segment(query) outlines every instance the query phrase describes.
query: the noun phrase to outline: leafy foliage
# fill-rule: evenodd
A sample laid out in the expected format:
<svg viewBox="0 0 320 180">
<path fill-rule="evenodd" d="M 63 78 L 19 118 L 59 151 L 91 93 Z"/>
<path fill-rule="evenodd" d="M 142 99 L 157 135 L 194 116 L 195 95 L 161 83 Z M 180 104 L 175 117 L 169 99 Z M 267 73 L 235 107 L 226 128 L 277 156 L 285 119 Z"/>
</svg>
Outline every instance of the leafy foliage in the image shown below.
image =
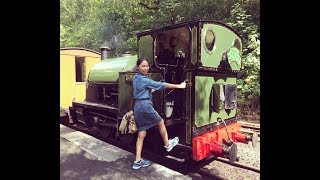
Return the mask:
<svg viewBox="0 0 320 180">
<path fill-rule="evenodd" d="M 235 29 L 240 33 L 243 39 L 242 63 L 243 69 L 240 75 L 237 83 L 238 83 L 240 90 L 238 94 L 238 107 L 240 110 L 239 116 L 242 116 L 244 114 L 260 114 L 260 42 L 259 13 L 260 9 L 256 9 L 259 5 L 259 1 L 245 1 L 242 3 L 239 2 L 233 5 L 230 18 L 228 24 Z"/>
</svg>

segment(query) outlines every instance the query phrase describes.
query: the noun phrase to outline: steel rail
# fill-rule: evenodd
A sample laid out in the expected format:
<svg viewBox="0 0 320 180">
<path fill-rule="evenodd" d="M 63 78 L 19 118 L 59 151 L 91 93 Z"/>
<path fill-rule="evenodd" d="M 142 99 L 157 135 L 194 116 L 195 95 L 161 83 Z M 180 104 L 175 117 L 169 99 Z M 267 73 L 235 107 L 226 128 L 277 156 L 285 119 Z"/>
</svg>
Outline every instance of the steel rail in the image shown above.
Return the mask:
<svg viewBox="0 0 320 180">
<path fill-rule="evenodd" d="M 246 130 L 241 128 L 240 131 L 244 133 L 249 133 L 250 134 L 257 133 L 258 136 L 260 136 L 260 131 L 256 131 Z"/>
<path fill-rule="evenodd" d="M 252 123 L 245 122 L 241 121 L 236 121 L 242 126 L 240 127 L 245 127 L 255 129 L 260 129 L 260 124 Z"/>
<path fill-rule="evenodd" d="M 230 165 L 238 167 L 249 170 L 259 173 L 260 173 L 260 169 L 256 167 L 247 165 L 244 164 L 239 162 L 235 162 L 233 163 L 229 162 L 229 160 L 224 158 L 218 157 L 215 159 L 217 160 L 224 163 L 230 164 Z"/>
</svg>

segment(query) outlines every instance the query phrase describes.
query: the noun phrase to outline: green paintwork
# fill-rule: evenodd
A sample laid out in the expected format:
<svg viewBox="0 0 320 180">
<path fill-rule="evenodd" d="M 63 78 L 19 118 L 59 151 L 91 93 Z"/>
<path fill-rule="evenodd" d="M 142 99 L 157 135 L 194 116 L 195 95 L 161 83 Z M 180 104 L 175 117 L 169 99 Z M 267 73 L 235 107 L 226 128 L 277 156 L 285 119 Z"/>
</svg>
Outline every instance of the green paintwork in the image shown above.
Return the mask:
<svg viewBox="0 0 320 180">
<path fill-rule="evenodd" d="M 133 92 L 132 83 L 132 79 L 131 79 L 128 81 L 126 81 L 126 76 L 128 76 L 130 74 L 132 76 L 137 73 L 126 73 L 128 74 L 121 73 L 119 77 L 118 96 L 118 102 L 119 112 L 121 116 L 122 116 L 130 110 L 133 110 L 133 102 L 134 104 L 133 97 Z"/>
<path fill-rule="evenodd" d="M 119 76 L 119 72 L 131 71 L 135 71 L 134 67 L 136 63 L 137 59 L 137 55 L 120 57 L 109 59 L 103 60 L 95 64 L 91 69 L 89 74 L 88 79 L 90 83 L 116 83 L 118 80 Z"/>
<path fill-rule="evenodd" d="M 236 84 L 236 78 L 234 77 L 227 77 L 227 75 L 215 75 L 215 77 L 201 76 L 196 76 L 195 79 L 195 124 L 198 128 L 199 127 L 206 125 L 210 123 L 214 123 L 217 121 L 217 117 L 219 117 L 223 119 L 227 119 L 235 116 L 236 114 L 236 109 L 232 109 L 229 115 L 227 113 L 224 109 L 220 109 L 220 111 L 218 112 L 209 112 L 209 104 L 211 89 L 214 84 Z"/>
<path fill-rule="evenodd" d="M 153 37 L 152 39 L 151 35 L 145 35 L 147 36 L 142 36 L 138 41 L 139 57 L 140 58 L 147 58 L 150 68 L 153 64 Z"/>
<path fill-rule="evenodd" d="M 223 53 L 228 51 L 229 50 L 234 46 L 234 42 L 237 38 L 241 44 L 241 39 L 235 33 L 228 29 L 220 25 L 216 24 L 204 24 L 202 29 L 201 30 L 201 61 L 203 66 L 216 68 L 219 66 L 221 58 Z M 212 52 L 208 52 L 206 49 L 205 44 L 205 37 L 206 31 L 211 29 L 214 33 L 215 39 L 215 43 Z M 240 70 L 241 65 L 241 61 L 238 65 L 237 61 L 232 60 L 230 63 L 232 70 Z M 240 48 L 242 46 L 240 43 Z M 240 53 L 239 58 L 241 55 Z"/>
</svg>

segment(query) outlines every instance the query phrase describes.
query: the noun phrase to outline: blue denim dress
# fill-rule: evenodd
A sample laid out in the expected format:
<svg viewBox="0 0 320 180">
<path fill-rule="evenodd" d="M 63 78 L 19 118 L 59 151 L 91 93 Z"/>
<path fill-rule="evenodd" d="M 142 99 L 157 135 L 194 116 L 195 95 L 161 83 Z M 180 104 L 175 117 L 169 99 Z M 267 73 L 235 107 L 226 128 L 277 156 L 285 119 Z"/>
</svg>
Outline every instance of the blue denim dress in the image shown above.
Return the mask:
<svg viewBox="0 0 320 180">
<path fill-rule="evenodd" d="M 133 95 L 135 100 L 134 111 L 134 115 L 137 126 L 137 130 L 138 132 L 146 130 L 156 125 L 161 121 L 162 117 L 157 113 L 153 107 L 151 89 L 160 90 L 166 89 L 165 88 L 166 83 L 164 82 L 158 82 L 151 79 L 139 73 L 137 73 L 133 78 Z"/>
</svg>

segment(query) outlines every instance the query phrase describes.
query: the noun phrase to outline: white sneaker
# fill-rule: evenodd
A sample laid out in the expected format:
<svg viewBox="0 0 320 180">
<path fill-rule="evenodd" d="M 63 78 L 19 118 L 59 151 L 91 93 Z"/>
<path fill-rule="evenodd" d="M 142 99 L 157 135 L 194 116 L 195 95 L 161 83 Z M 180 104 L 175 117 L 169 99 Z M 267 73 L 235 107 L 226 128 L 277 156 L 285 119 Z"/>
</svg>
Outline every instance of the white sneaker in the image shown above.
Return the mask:
<svg viewBox="0 0 320 180">
<path fill-rule="evenodd" d="M 179 141 L 179 139 L 180 138 L 176 137 L 173 139 L 169 139 L 169 145 L 167 146 L 163 146 L 165 147 L 167 152 L 170 152 L 171 151 L 173 147 L 177 145 Z"/>
</svg>

